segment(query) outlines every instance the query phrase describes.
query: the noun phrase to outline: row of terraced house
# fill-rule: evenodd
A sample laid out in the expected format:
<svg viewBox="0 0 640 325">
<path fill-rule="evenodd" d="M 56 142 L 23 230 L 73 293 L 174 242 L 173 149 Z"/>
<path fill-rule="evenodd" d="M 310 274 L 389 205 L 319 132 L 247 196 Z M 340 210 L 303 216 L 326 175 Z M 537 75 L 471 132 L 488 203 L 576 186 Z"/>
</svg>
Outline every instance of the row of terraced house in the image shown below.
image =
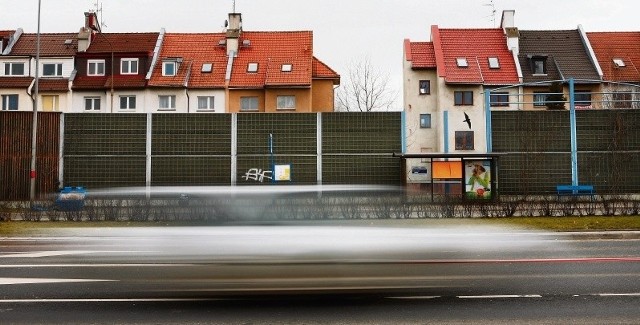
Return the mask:
<svg viewBox="0 0 640 325">
<path fill-rule="evenodd" d="M 101 33 L 95 12 L 86 12 L 84 25 L 78 33 L 40 33 L 38 97 L 37 108 L 42 111 L 102 113 L 149 112 L 199 113 L 260 112 L 321 112 L 334 111 L 334 88 L 340 83 L 340 76 L 333 70 L 313 55 L 313 35 L 312 31 L 262 32 L 242 31 L 241 13 L 229 13 L 228 28 L 221 33 L 169 33 L 163 30 L 153 33 Z M 0 63 L 0 90 L 3 111 L 33 111 L 32 95 L 35 91 L 37 34 L 26 33 L 19 29 L 0 32 Z"/>
</svg>

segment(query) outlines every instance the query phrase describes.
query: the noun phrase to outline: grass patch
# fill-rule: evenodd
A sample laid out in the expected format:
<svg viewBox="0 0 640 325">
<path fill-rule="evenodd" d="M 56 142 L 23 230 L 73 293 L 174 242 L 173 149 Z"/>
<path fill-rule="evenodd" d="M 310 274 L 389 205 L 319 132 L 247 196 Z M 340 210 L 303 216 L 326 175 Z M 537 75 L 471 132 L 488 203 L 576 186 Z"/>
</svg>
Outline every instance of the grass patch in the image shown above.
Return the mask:
<svg viewBox="0 0 640 325">
<path fill-rule="evenodd" d="M 581 217 L 524 217 L 502 218 L 477 218 L 463 219 L 459 218 L 445 219 L 374 219 L 352 220 L 306 221 L 295 222 L 295 224 L 328 225 L 377 226 L 381 227 L 390 226 L 411 226 L 420 227 L 458 225 L 462 224 L 471 226 L 478 225 L 509 225 L 522 228 L 555 231 L 600 231 L 631 230 L 640 231 L 640 216 L 583 216 Z M 104 227 L 108 228 L 117 227 L 157 227 L 180 226 L 204 226 L 213 224 L 201 222 L 109 222 L 105 221 L 89 222 L 79 222 L 69 221 L 47 222 L 11 221 L 9 222 L 0 222 L 0 235 L 30 235 L 37 234 L 39 230 L 61 228 Z M 293 224 L 289 222 L 265 222 L 265 225 Z M 249 225 L 253 223 L 245 223 Z"/>
</svg>

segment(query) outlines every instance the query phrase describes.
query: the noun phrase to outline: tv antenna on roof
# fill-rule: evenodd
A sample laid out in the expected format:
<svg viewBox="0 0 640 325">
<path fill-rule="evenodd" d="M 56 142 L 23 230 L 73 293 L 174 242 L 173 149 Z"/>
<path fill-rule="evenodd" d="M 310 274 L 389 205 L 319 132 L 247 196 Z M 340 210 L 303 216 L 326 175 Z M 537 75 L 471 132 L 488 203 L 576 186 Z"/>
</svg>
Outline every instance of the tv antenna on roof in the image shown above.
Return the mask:
<svg viewBox="0 0 640 325">
<path fill-rule="evenodd" d="M 491 17 L 492 23 L 494 28 L 495 26 L 496 19 L 495 21 L 496 11 L 495 6 L 493 0 L 490 0 L 490 3 L 486 4 L 483 5 L 491 7 L 491 13 L 490 15 L 485 17 Z"/>
<path fill-rule="evenodd" d="M 232 13 L 236 13 L 236 1 L 234 0 L 232 0 Z"/>
<path fill-rule="evenodd" d="M 96 8 L 95 11 L 97 15 L 99 22 L 98 22 L 100 27 L 107 27 L 106 23 L 103 19 L 102 21 L 102 16 L 103 12 L 102 3 L 98 3 L 100 2 L 97 0 L 95 1 L 94 7 Z"/>
</svg>

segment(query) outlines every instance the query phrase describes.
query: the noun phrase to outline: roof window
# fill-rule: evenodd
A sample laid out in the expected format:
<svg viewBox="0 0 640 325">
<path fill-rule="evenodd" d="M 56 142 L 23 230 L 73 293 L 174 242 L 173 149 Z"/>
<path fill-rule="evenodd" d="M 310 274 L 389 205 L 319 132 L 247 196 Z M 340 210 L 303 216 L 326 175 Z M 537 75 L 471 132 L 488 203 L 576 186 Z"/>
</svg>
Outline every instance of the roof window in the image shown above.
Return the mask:
<svg viewBox="0 0 640 325">
<path fill-rule="evenodd" d="M 496 69 L 500 68 L 500 66 L 499 61 L 497 57 L 490 57 L 488 58 L 489 66 L 492 69 Z"/>
<path fill-rule="evenodd" d="M 460 67 L 468 67 L 468 63 L 466 58 L 457 58 L 456 61 L 457 66 Z"/>
<path fill-rule="evenodd" d="M 623 59 L 619 58 L 613 58 L 613 62 L 616 67 L 625 67 L 626 65 Z"/>
<path fill-rule="evenodd" d="M 204 73 L 210 73 L 212 72 L 213 64 L 211 63 L 203 63 L 202 65 L 201 72 Z"/>
<path fill-rule="evenodd" d="M 281 71 L 284 72 L 291 72 L 292 70 L 292 64 L 282 64 Z"/>
<path fill-rule="evenodd" d="M 247 72 L 252 73 L 256 73 L 258 70 L 258 63 L 254 62 L 252 62 L 248 64 L 247 68 Z"/>
</svg>

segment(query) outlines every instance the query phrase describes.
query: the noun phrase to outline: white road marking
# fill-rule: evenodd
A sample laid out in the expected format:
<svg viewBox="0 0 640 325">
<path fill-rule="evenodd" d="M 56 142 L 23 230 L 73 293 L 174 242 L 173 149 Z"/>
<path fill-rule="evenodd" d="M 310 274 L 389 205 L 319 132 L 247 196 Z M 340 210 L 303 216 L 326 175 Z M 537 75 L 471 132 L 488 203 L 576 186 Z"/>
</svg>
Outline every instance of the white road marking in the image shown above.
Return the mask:
<svg viewBox="0 0 640 325">
<path fill-rule="evenodd" d="M 409 300 L 424 300 L 441 298 L 441 296 L 393 296 L 391 297 L 385 297 L 388 299 Z"/>
<path fill-rule="evenodd" d="M 596 295 L 603 297 L 620 296 L 632 296 L 630 297 L 640 296 L 640 293 L 602 293 Z"/>
<path fill-rule="evenodd" d="M 457 298 L 464 299 L 488 299 L 509 298 L 540 298 L 543 296 L 539 295 L 533 294 L 531 295 L 488 295 L 468 296 L 457 296 Z"/>
<path fill-rule="evenodd" d="M 0 258 L 37 258 L 42 257 L 59 256 L 68 255 L 87 254 L 96 253 L 96 251 L 69 250 L 71 251 L 41 251 L 37 252 L 19 253 L 15 253 L 0 255 Z"/>
<path fill-rule="evenodd" d="M 45 278 L 0 278 L 0 285 L 26 284 L 56 283 L 68 283 L 91 282 L 105 282 L 116 281 L 118 280 L 98 279 L 67 279 Z"/>
</svg>

